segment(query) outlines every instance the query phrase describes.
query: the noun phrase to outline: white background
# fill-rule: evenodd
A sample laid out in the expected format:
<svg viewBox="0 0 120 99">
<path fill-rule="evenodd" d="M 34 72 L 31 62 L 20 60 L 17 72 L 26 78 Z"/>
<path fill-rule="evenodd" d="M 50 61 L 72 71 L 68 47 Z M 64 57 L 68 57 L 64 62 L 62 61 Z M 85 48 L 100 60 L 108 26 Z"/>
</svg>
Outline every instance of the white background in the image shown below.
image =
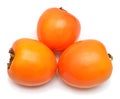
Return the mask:
<svg viewBox="0 0 120 99">
<path fill-rule="evenodd" d="M 112 99 L 114 98 L 119 99 L 120 97 L 120 64 L 119 66 L 120 58 L 120 35 L 119 37 L 120 31 L 120 4 L 119 0 L 0 0 L 0 97 L 3 99 L 11 98 L 38 99 L 56 99 L 60 98 L 77 99 L 107 99 L 111 98 Z M 83 90 L 85 89 L 78 89 L 72 88 L 63 83 L 60 79 L 58 75 L 53 78 L 49 83 L 39 87 L 33 88 L 28 88 L 19 86 L 12 82 L 9 78 L 7 74 L 7 63 L 9 59 L 9 56 L 8 51 L 14 41 L 19 38 L 26 37 L 37 39 L 36 34 L 36 27 L 39 16 L 41 15 L 43 11 L 51 7 L 62 7 L 70 13 L 77 17 L 80 21 L 81 25 L 81 34 L 79 40 L 84 39 L 95 39 L 99 40 L 104 43 L 108 52 L 112 54 L 114 58 L 112 62 L 113 64 L 113 70 L 112 74 L 110 78 L 107 82 L 96 88 Z"/>
</svg>

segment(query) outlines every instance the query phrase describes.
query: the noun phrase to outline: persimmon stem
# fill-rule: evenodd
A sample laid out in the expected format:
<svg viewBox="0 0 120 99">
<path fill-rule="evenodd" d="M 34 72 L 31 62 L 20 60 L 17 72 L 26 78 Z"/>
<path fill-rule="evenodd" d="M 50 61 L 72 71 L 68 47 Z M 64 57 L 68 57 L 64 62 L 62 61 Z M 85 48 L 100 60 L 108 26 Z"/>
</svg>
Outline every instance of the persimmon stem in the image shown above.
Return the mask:
<svg viewBox="0 0 120 99">
<path fill-rule="evenodd" d="M 12 62 L 14 58 L 15 54 L 12 48 L 9 49 L 10 56 L 9 63 L 7 63 L 7 68 L 9 69 Z"/>
<path fill-rule="evenodd" d="M 58 9 L 68 12 L 66 10 L 61 7 Z"/>
<path fill-rule="evenodd" d="M 108 55 L 111 61 L 112 59 L 113 61 L 113 57 L 109 52 Z"/>
</svg>

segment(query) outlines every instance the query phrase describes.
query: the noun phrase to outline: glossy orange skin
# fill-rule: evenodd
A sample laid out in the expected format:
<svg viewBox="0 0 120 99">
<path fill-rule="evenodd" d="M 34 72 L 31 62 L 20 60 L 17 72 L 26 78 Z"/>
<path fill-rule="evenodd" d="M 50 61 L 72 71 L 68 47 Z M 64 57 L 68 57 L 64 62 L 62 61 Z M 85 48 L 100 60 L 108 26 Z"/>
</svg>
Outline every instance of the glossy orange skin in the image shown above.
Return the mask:
<svg viewBox="0 0 120 99">
<path fill-rule="evenodd" d="M 59 51 L 63 50 L 73 43 L 78 37 L 80 33 L 81 27 L 79 20 L 74 16 L 66 11 L 62 9 L 58 8 L 50 8 L 43 12 L 43 13 L 40 17 L 38 21 L 37 28 L 37 35 L 39 40 L 40 40 L 50 48 L 55 51 Z"/>
<path fill-rule="evenodd" d="M 105 81 L 109 78 L 112 72 L 112 64 L 105 47 L 102 43 L 96 40 L 88 39 L 90 40 L 85 40 L 77 42 L 70 46 L 64 51 L 60 57 L 59 61 L 58 62 L 58 71 L 60 75 L 64 82 L 71 86 L 79 88 L 89 88 L 94 87 L 99 85 Z"/>
<path fill-rule="evenodd" d="M 21 38 L 23 39 L 16 40 L 13 45 L 12 48 L 14 50 L 15 54 L 15 56 L 11 64 L 9 69 L 8 70 L 8 74 L 11 79 L 18 84 L 25 86 L 36 86 L 44 84 L 48 82 L 48 81 L 52 79 L 55 74 L 57 66 L 56 58 L 54 54 L 47 46 L 40 42 L 36 40 L 25 38 Z"/>
</svg>

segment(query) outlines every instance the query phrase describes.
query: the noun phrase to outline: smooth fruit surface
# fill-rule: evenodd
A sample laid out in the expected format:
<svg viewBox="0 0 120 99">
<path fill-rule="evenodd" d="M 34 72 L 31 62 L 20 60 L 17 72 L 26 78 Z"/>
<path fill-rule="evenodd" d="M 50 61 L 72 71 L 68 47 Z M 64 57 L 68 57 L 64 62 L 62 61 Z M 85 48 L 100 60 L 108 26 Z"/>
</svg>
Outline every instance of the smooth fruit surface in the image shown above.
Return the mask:
<svg viewBox="0 0 120 99">
<path fill-rule="evenodd" d="M 10 61 L 8 64 L 8 74 L 11 79 L 15 82 L 21 85 L 28 86 L 34 86 L 41 85 L 49 81 L 55 74 L 57 66 L 57 64 L 55 56 L 53 53 L 47 46 L 40 42 L 36 40 L 25 38 L 21 38 L 23 39 L 19 39 L 14 42 L 12 47 L 9 52 L 11 56 Z"/>
<path fill-rule="evenodd" d="M 53 50 L 58 51 L 64 50 L 66 48 L 75 41 L 78 37 L 80 33 L 81 27 L 79 20 L 74 16 L 63 9 L 61 8 L 50 8 L 46 10 L 45 10 L 41 16 L 40 17 L 38 21 L 37 28 L 37 33 L 38 39 L 48 46 L 50 48 Z"/>
<path fill-rule="evenodd" d="M 88 39 L 90 40 L 83 40 L 75 43 L 68 47 L 61 55 L 58 62 L 58 71 L 61 77 L 64 81 L 66 83 L 74 87 L 81 88 L 89 88 L 94 87 L 101 84 L 102 83 L 107 80 L 110 76 L 112 72 L 112 64 L 108 54 L 105 47 L 100 41 L 96 40 Z"/>
</svg>

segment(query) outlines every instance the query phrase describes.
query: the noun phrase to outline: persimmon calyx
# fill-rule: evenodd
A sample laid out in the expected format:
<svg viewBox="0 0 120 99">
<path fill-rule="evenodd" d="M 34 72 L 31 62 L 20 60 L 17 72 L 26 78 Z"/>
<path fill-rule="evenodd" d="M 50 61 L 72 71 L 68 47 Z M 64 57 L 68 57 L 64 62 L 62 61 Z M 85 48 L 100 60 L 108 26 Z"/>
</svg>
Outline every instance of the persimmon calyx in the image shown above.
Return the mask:
<svg viewBox="0 0 120 99">
<path fill-rule="evenodd" d="M 7 64 L 7 68 L 9 69 L 12 62 L 14 58 L 15 54 L 13 49 L 11 47 L 9 50 L 10 58 L 8 63 Z"/>
<path fill-rule="evenodd" d="M 108 55 L 111 61 L 112 59 L 113 61 L 113 57 L 109 52 Z"/>
<path fill-rule="evenodd" d="M 59 9 L 63 11 L 68 12 L 66 10 L 61 7 Z"/>
</svg>

